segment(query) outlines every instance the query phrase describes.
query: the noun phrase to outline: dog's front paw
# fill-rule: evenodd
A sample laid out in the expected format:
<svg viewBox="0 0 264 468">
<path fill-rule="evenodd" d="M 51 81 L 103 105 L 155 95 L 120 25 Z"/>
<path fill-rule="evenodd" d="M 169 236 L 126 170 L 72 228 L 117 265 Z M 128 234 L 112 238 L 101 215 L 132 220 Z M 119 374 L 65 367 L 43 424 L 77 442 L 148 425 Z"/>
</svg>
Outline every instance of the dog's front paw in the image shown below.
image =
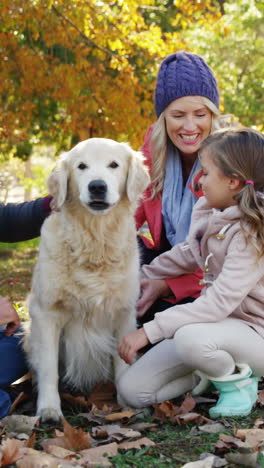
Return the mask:
<svg viewBox="0 0 264 468">
<path fill-rule="evenodd" d="M 42 423 L 59 423 L 63 415 L 61 411 L 55 408 L 43 408 L 39 410 L 38 409 L 37 415 L 39 416 Z"/>
</svg>

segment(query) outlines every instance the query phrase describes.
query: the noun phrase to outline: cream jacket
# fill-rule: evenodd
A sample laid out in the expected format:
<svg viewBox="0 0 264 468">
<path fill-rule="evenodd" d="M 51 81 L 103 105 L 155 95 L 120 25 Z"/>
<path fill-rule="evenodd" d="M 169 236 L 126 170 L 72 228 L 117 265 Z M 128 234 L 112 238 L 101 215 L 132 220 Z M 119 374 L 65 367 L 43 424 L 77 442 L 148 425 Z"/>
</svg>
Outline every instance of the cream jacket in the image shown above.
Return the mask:
<svg viewBox="0 0 264 468">
<path fill-rule="evenodd" d="M 162 279 L 190 273 L 200 267 L 204 273 L 203 281 L 205 285 L 201 296 L 192 303 L 174 306 L 162 312 L 156 314 L 154 320 L 143 325 L 150 343 L 155 343 L 165 338 L 172 338 L 178 329 L 186 325 L 195 323 L 218 322 L 229 316 L 246 322 L 264 337 L 264 256 L 258 261 L 255 248 L 249 243 L 247 245 L 240 226 L 240 212 L 238 206 L 232 206 L 222 211 L 209 208 L 206 199 L 202 196 L 194 207 L 189 234 L 186 241 L 177 245 L 157 258 L 149 265 L 143 266 L 143 274 L 147 277 L 153 279 Z"/>
</svg>

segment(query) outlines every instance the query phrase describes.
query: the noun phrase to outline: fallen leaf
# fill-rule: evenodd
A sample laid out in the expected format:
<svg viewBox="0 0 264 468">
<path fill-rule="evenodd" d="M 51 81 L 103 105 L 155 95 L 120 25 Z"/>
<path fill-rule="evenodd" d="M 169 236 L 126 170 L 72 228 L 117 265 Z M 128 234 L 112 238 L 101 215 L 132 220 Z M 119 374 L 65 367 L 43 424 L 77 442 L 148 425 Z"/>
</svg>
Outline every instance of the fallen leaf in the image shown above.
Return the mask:
<svg viewBox="0 0 264 468">
<path fill-rule="evenodd" d="M 175 421 L 181 426 L 188 423 L 193 422 L 196 424 L 200 425 L 204 422 L 205 423 L 207 423 L 211 421 L 210 419 L 205 417 L 198 413 L 185 413 L 187 414 L 182 414 L 178 415 L 175 417 Z"/>
<path fill-rule="evenodd" d="M 195 462 L 190 462 L 186 464 L 182 465 L 182 467 L 180 468 L 211 468 L 215 465 L 213 465 L 214 461 L 214 456 L 209 456 L 203 460 L 193 461 Z"/>
<path fill-rule="evenodd" d="M 146 430 L 149 431 L 154 431 L 158 428 L 158 424 L 149 422 L 137 422 L 139 423 L 134 423 L 130 425 L 130 429 L 131 428 L 137 431 L 141 431 L 141 432 Z"/>
<path fill-rule="evenodd" d="M 258 455 L 256 452 L 247 454 L 243 452 L 244 453 L 233 453 L 231 452 L 227 454 L 226 453 L 225 457 L 227 461 L 235 464 L 239 466 L 239 467 L 244 466 L 249 467 L 253 467 L 255 468 L 257 465 L 257 459 Z"/>
<path fill-rule="evenodd" d="M 47 453 L 61 459 L 69 459 L 76 458 L 76 452 L 71 451 L 62 447 L 50 445 L 47 449 Z"/>
<path fill-rule="evenodd" d="M 190 412 L 194 409 L 196 405 L 196 401 L 195 400 L 192 396 L 191 393 L 187 393 L 187 394 L 183 402 L 180 407 L 180 412 L 184 414 L 185 413 Z"/>
<path fill-rule="evenodd" d="M 75 407 L 75 406 L 79 407 L 83 407 L 88 408 L 86 407 L 91 407 L 91 404 L 86 397 L 82 396 L 73 396 L 72 394 L 66 393 L 61 393 L 60 396 L 63 403 L 65 403 L 65 402 L 71 406 Z"/>
<path fill-rule="evenodd" d="M 129 450 L 133 448 L 135 449 L 139 449 L 143 447 L 150 446 L 155 446 L 155 443 L 151 440 L 145 437 L 144 438 L 138 439 L 134 441 L 132 441 L 126 442 L 128 441 L 123 442 L 118 445 L 118 450 Z"/>
<path fill-rule="evenodd" d="M 245 449 L 246 447 L 245 442 L 242 441 L 238 438 L 225 434 L 220 434 L 219 437 L 219 441 L 216 442 L 215 447 L 219 452 L 225 452 L 233 448 L 241 448 Z"/>
<path fill-rule="evenodd" d="M 208 452 L 205 452 L 200 455 L 200 460 L 203 460 L 211 456 L 214 456 L 213 465 L 214 468 L 220 468 L 227 465 L 228 464 L 225 458 L 221 458 L 213 454 Z"/>
<path fill-rule="evenodd" d="M 153 416 L 153 419 L 157 419 L 163 422 L 164 421 L 168 419 L 169 419 L 176 414 L 179 414 L 179 409 L 181 408 L 175 405 L 170 401 L 168 399 L 160 404 L 152 404 L 155 409 Z"/>
<path fill-rule="evenodd" d="M 259 406 L 264 406 L 264 392 L 263 390 L 258 393 L 257 404 L 261 405 Z"/>
<path fill-rule="evenodd" d="M 254 427 L 259 428 L 264 428 L 264 420 L 260 418 L 257 418 L 254 423 Z"/>
<path fill-rule="evenodd" d="M 115 441 L 114 443 L 104 445 L 97 447 L 80 451 L 79 454 L 83 457 L 79 460 L 79 464 L 88 464 L 89 467 L 100 465 L 101 466 L 112 466 L 111 462 L 105 457 L 112 457 L 118 454 L 118 445 Z"/>
<path fill-rule="evenodd" d="M 63 419 L 64 435 L 65 441 L 66 439 L 67 444 L 66 448 L 77 450 L 81 450 L 86 449 L 91 447 L 91 440 L 90 435 L 86 432 L 84 432 L 82 428 L 77 429 L 70 425 L 66 420 L 67 419 Z"/>
<path fill-rule="evenodd" d="M 201 426 L 199 426 L 200 431 L 206 433 L 216 433 L 221 432 L 225 430 L 225 426 L 221 423 L 208 423 L 210 424 L 205 424 Z"/>
<path fill-rule="evenodd" d="M 20 441 L 16 439 L 10 439 L 8 438 L 2 442 L 1 447 L 0 445 L 2 455 L 1 464 L 1 466 L 4 466 L 12 464 L 16 462 L 22 456 L 20 452 L 20 448 L 23 447 L 23 441 Z"/>
<path fill-rule="evenodd" d="M 132 411 L 121 411 L 123 412 L 113 413 L 109 414 L 105 416 L 105 419 L 108 421 L 126 421 L 132 418 L 136 413 Z"/>
<path fill-rule="evenodd" d="M 245 442 L 246 446 L 254 449 L 258 449 L 264 446 L 264 430 L 262 429 L 253 429 L 249 431 L 248 432 L 245 437 Z"/>
<path fill-rule="evenodd" d="M 59 468 L 66 467 L 66 465 L 62 463 L 60 459 L 57 459 L 50 455 L 42 452 L 38 452 L 37 454 L 30 454 L 26 455 L 16 463 L 17 468 Z M 67 465 L 70 467 L 77 466 L 80 466 L 72 464 L 75 463 L 71 461 L 71 465 Z"/>
<path fill-rule="evenodd" d="M 63 418 L 63 423 L 64 431 L 63 435 L 54 438 L 50 438 L 43 441 L 41 445 L 46 452 L 48 452 L 50 446 L 55 446 L 77 451 L 89 448 L 91 447 L 91 438 L 88 432 L 84 432 L 82 428 L 77 429 L 72 426 Z"/>
<path fill-rule="evenodd" d="M 10 438 L 10 435 L 14 436 L 17 434 L 24 433 L 28 435 L 31 435 L 34 427 L 39 419 L 39 418 L 35 416 L 33 417 L 22 415 L 10 415 L 2 419 L 2 423 L 5 431 L 8 437 L 9 436 Z"/>
<path fill-rule="evenodd" d="M 114 405 L 118 407 L 119 405 L 116 404 L 116 389 L 113 383 L 109 382 L 105 383 L 100 383 L 96 385 L 90 394 L 88 398 L 88 403 L 89 401 L 91 405 L 95 405 L 99 408 L 101 408 L 105 406 L 105 404 L 109 404 L 113 406 Z"/>
<path fill-rule="evenodd" d="M 128 428 L 119 426 L 121 425 L 115 424 L 109 424 L 111 425 L 106 425 L 98 427 L 92 429 L 91 434 L 94 439 L 103 438 L 103 434 L 107 436 L 105 438 L 109 437 L 113 439 L 118 442 L 126 438 L 133 438 L 140 437 L 141 433 L 137 431 L 135 431 L 129 427 Z"/>
</svg>

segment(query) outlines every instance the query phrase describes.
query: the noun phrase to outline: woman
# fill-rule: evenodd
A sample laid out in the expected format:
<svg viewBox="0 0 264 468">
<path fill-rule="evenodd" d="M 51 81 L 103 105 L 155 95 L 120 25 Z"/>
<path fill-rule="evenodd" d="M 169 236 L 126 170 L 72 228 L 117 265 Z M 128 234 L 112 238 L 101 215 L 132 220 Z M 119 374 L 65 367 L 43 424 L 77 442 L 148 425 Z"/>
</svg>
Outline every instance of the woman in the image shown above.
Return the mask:
<svg viewBox="0 0 264 468">
<path fill-rule="evenodd" d="M 25 357 L 19 343 L 19 336 L 13 333 L 18 329 L 20 322 L 17 313 L 7 298 L 0 297 L 0 355 L 1 359 L 0 374 L 0 419 L 8 414 L 11 404 L 11 399 L 9 393 L 5 390 L 11 383 L 24 375 L 27 371 L 27 366 Z M 34 201 L 17 204 L 10 203 L 6 205 L 0 204 L 0 242 L 16 242 L 31 239 L 39 236 L 42 223 L 51 210 L 50 205 L 52 198 L 48 196 Z"/>
<path fill-rule="evenodd" d="M 167 57 L 161 64 L 158 75 L 155 93 L 155 108 L 158 119 L 154 125 L 148 130 L 142 150 L 150 167 L 151 183 L 137 212 L 136 219 L 138 229 L 147 221 L 152 239 L 141 236 L 140 242 L 142 251 L 142 263 L 147 264 L 158 255 L 185 239 L 189 229 L 192 210 L 201 193 L 198 185 L 200 165 L 197 157 L 201 143 L 213 130 L 220 128 L 219 107 L 219 94 L 216 80 L 211 70 L 202 58 L 198 55 L 186 52 L 178 52 Z M 183 303 L 192 301 L 200 295 L 201 270 L 176 278 L 167 278 L 166 282 L 157 280 L 154 285 L 146 279 L 142 281 L 142 295 L 138 303 L 139 324 L 153 319 L 155 313 L 163 310 L 177 303 Z M 192 188 L 191 183 L 193 179 L 196 183 Z"/>
</svg>

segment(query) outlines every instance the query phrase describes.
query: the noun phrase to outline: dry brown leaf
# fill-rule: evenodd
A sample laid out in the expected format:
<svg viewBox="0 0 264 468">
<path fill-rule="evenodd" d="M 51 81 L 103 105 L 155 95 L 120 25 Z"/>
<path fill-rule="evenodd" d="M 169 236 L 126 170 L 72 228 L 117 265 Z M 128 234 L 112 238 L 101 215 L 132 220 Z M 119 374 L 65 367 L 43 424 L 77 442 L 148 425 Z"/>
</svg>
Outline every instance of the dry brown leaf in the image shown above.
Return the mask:
<svg viewBox="0 0 264 468">
<path fill-rule="evenodd" d="M 160 404 L 154 404 L 152 405 L 155 409 L 153 416 L 153 419 L 157 419 L 163 422 L 164 421 L 168 419 L 169 419 L 176 414 L 178 414 L 180 407 L 174 405 L 171 401 L 167 400 Z"/>
<path fill-rule="evenodd" d="M 215 448 L 220 452 L 225 452 L 233 448 L 246 448 L 246 444 L 238 438 L 225 434 L 219 434 L 219 439 L 215 445 Z"/>
<path fill-rule="evenodd" d="M 226 453 L 225 457 L 227 461 L 233 464 L 233 462 L 236 466 L 243 467 L 241 466 L 251 467 L 255 468 L 257 465 L 257 456 L 258 456 L 257 452 L 251 453 L 231 453 L 231 452 L 227 454 Z"/>
<path fill-rule="evenodd" d="M 254 423 L 254 427 L 259 428 L 264 428 L 264 420 L 261 418 L 257 418 Z"/>
<path fill-rule="evenodd" d="M 17 468 L 59 468 L 61 465 L 61 461 L 53 457 L 52 456 L 42 452 L 38 452 L 37 454 L 29 454 L 18 460 L 16 464 Z"/>
<path fill-rule="evenodd" d="M 28 448 L 33 448 L 35 444 L 36 438 L 36 433 L 33 433 L 29 438 L 26 442 L 25 440 L 24 446 Z"/>
<path fill-rule="evenodd" d="M 94 466 L 100 465 L 105 466 L 111 466 L 111 462 L 109 461 L 107 457 L 112 457 L 118 454 L 118 445 L 116 442 L 112 442 L 114 443 L 103 445 L 97 447 L 85 450 L 80 451 L 80 455 L 83 457 L 79 460 L 79 464 L 84 464 L 88 464 L 89 467 Z"/>
<path fill-rule="evenodd" d="M 187 394 L 183 402 L 180 407 L 180 412 L 184 414 L 187 412 L 191 412 L 195 407 L 196 406 L 196 402 L 192 396 L 191 393 L 187 393 Z"/>
<path fill-rule="evenodd" d="M 4 466 L 12 464 L 16 462 L 22 456 L 20 452 L 20 449 L 24 446 L 24 442 L 16 439 L 7 439 L 2 442 L 2 443 L 0 447 L 2 453 L 1 466 Z"/>
<path fill-rule="evenodd" d="M 119 407 L 116 402 L 116 389 L 113 383 L 109 382 L 106 383 L 100 383 L 96 385 L 90 394 L 88 400 L 89 401 L 91 405 L 96 405 L 98 409 L 99 408 L 103 408 L 106 404 L 109 405 Z"/>
<path fill-rule="evenodd" d="M 126 421 L 132 418 L 136 413 L 137 412 L 129 411 L 121 411 L 123 412 L 113 413 L 109 414 L 105 416 L 105 419 L 108 421 L 113 421 L 111 422 L 118 421 Z"/>
<path fill-rule="evenodd" d="M 158 424 L 149 422 L 137 422 L 139 423 L 134 423 L 129 426 L 131 428 L 137 431 L 142 431 L 140 432 L 147 430 L 149 431 L 153 431 L 157 430 L 158 426 Z"/>
<path fill-rule="evenodd" d="M 68 393 L 62 393 L 61 396 L 62 400 L 72 406 L 91 407 L 95 404 L 97 408 L 102 409 L 106 405 L 110 405 L 116 409 L 121 407 L 116 403 L 116 390 L 114 384 L 110 382 L 105 383 L 100 383 L 95 386 L 91 393 L 87 396 L 74 396 Z"/>
<path fill-rule="evenodd" d="M 62 436 L 63 437 L 48 438 L 42 441 L 40 444 L 45 452 L 48 452 L 50 446 L 55 446 L 63 448 L 68 449 L 67 444 L 67 443 L 64 437 Z"/>
<path fill-rule="evenodd" d="M 259 392 L 257 400 L 257 404 L 261 405 L 259 406 L 264 406 L 264 390 L 263 390 Z"/>
<path fill-rule="evenodd" d="M 120 425 L 116 424 L 108 424 L 110 425 L 106 425 L 98 427 L 92 429 L 91 434 L 93 438 L 97 439 L 104 438 L 108 438 L 113 439 L 118 442 L 124 439 L 125 438 L 133 438 L 140 437 L 141 433 L 137 431 L 134 431 L 132 428 L 128 427 L 121 427 Z"/>
<path fill-rule="evenodd" d="M 134 441 L 130 441 L 126 442 L 126 441 L 123 442 L 118 445 L 118 450 L 128 450 L 133 448 L 135 449 L 139 449 L 143 447 L 150 446 L 155 446 L 155 443 L 151 440 L 145 437 Z"/>
<path fill-rule="evenodd" d="M 204 423 L 208 423 L 211 421 L 210 419 L 205 417 L 198 413 L 185 413 L 187 414 L 182 414 L 178 415 L 175 417 L 175 421 L 181 426 L 188 423 L 193 422 L 198 425 L 200 425 Z"/>
<path fill-rule="evenodd" d="M 216 453 L 220 453 L 220 454 L 228 452 L 230 449 L 231 448 L 229 444 L 224 442 L 225 441 L 219 440 L 214 445 Z"/>
<path fill-rule="evenodd" d="M 76 452 L 71 451 L 62 447 L 49 445 L 47 449 L 47 453 L 61 459 L 71 459 L 76 458 Z"/>
<path fill-rule="evenodd" d="M 63 418 L 64 436 L 64 437 L 67 443 L 65 448 L 72 449 L 76 450 L 77 451 L 90 448 L 91 446 L 91 439 L 89 433 L 85 432 L 84 432 L 82 428 L 77 429 L 72 426 L 64 419 Z"/>
<path fill-rule="evenodd" d="M 214 458 L 216 458 L 212 455 L 202 460 L 199 460 L 182 465 L 182 468 L 212 468 L 214 465 Z"/>
<path fill-rule="evenodd" d="M 171 401 L 167 400 L 160 404 L 152 405 L 155 409 L 154 416 L 153 414 L 153 419 L 157 419 L 162 421 L 168 420 L 173 423 L 174 422 L 180 423 L 177 417 L 179 415 L 185 415 L 189 414 L 189 412 L 193 410 L 196 405 L 196 403 L 194 399 L 189 392 L 180 406 L 174 405 Z M 209 419 L 206 421 L 210 421 Z M 195 413 L 190 413 L 193 414 Z"/>
<path fill-rule="evenodd" d="M 77 451 L 89 448 L 91 447 L 91 438 L 88 432 L 84 432 L 82 428 L 77 429 L 72 426 L 64 419 L 63 420 L 64 433 L 60 433 L 58 437 L 46 439 L 40 444 L 47 453 L 50 446 L 55 446 L 60 447 L 66 449 L 73 450 Z"/>
<path fill-rule="evenodd" d="M 78 406 L 88 408 L 86 407 L 91 407 L 91 403 L 89 402 L 88 401 L 86 397 L 82 396 L 73 396 L 72 394 L 68 393 L 62 393 L 61 395 L 60 393 L 61 399 L 64 403 L 68 403 L 71 406 Z"/>
<path fill-rule="evenodd" d="M 30 436 L 32 433 L 34 427 L 40 418 L 36 417 L 32 417 L 24 415 L 11 415 L 2 419 L 2 424 L 7 435 L 7 436 L 11 435 L 13 436 L 22 433 L 26 434 Z"/>
<path fill-rule="evenodd" d="M 208 423 L 201 426 L 199 426 L 199 430 L 204 433 L 218 433 L 225 430 L 225 428 L 224 424 L 216 422 L 217 423 Z"/>
<path fill-rule="evenodd" d="M 235 435 L 240 438 L 240 439 L 245 440 L 245 446 L 255 449 L 258 449 L 259 447 L 263 447 L 264 443 L 264 429 L 252 428 L 254 429 L 240 429 L 236 430 Z"/>
</svg>

